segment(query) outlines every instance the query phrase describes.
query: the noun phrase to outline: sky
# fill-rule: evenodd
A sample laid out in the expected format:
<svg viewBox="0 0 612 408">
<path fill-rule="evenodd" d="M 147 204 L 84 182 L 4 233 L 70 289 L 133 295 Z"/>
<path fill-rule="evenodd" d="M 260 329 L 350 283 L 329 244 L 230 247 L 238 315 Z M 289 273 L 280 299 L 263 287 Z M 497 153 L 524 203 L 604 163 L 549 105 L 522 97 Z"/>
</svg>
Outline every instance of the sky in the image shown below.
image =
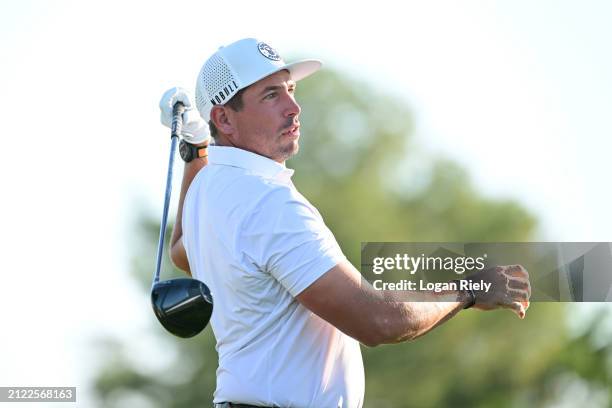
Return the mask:
<svg viewBox="0 0 612 408">
<path fill-rule="evenodd" d="M 466 167 L 478 189 L 488 196 L 518 199 L 541 220 L 539 239 L 551 241 L 612 241 L 612 195 L 608 175 L 612 173 L 612 124 L 608 117 L 612 107 L 611 3 L 604 1 L 468 1 L 396 2 L 381 0 L 374 3 L 314 1 L 292 4 L 285 2 L 235 2 L 236 7 L 199 1 L 156 2 L 152 1 L 25 1 L 0 3 L 0 112 L 5 146 L 1 152 L 0 168 L 5 192 L 0 208 L 3 219 L 3 284 L 0 288 L 0 306 L 7 333 L 0 340 L 0 385 L 70 385 L 80 387 L 79 401 L 89 402 L 88 382 L 103 356 L 95 339 L 108 335 L 121 339 L 140 365 L 153 368 L 164 365 L 163 345 L 149 335 L 153 318 L 147 298 L 129 276 L 130 244 L 137 240 L 132 226 L 143 203 L 154 214 L 161 213 L 168 149 L 168 131 L 159 124 L 158 102 L 163 91 L 173 86 L 194 87 L 196 75 L 205 59 L 220 46 L 251 35 L 266 41 L 282 54 L 313 57 L 411 105 L 416 119 L 416 140 L 431 154 L 447 155 Z"/>
</svg>

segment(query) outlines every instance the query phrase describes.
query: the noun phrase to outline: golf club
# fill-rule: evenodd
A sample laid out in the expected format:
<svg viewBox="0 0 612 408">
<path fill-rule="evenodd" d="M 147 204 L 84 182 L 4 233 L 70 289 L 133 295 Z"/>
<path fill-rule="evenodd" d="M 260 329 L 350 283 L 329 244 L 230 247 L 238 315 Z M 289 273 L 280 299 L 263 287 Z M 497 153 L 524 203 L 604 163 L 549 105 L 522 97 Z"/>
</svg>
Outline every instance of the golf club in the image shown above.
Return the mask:
<svg viewBox="0 0 612 408">
<path fill-rule="evenodd" d="M 209 322 L 213 308 L 212 296 L 208 287 L 202 282 L 196 279 L 188 278 L 173 279 L 159 282 L 166 225 L 172 186 L 172 178 L 174 159 L 177 141 L 181 132 L 184 107 L 182 103 L 178 102 L 173 107 L 173 114 L 171 130 L 171 144 L 169 165 L 166 183 L 165 198 L 159 237 L 156 266 L 151 292 L 151 299 L 154 312 L 163 327 L 171 333 L 182 338 L 187 338 L 195 336 L 203 330 Z"/>
</svg>

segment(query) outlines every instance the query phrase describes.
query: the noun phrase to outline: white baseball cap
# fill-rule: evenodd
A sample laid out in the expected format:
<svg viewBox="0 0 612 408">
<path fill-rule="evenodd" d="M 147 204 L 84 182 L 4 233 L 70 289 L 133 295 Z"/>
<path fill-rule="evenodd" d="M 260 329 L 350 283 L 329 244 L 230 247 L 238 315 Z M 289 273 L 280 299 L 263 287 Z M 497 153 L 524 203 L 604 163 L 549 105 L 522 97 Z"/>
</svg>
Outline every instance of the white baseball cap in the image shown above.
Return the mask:
<svg viewBox="0 0 612 408">
<path fill-rule="evenodd" d="M 210 119 L 210 113 L 213 106 L 218 104 L 223 105 L 228 101 L 240 90 L 270 75 L 282 70 L 288 70 L 293 80 L 297 81 L 306 77 L 320 69 L 322 63 L 318 60 L 301 60 L 287 65 L 277 52 L 266 43 L 253 38 L 246 38 L 220 48 L 205 62 L 198 75 L 196 86 L 196 103 L 199 113 L 207 123 Z"/>
</svg>

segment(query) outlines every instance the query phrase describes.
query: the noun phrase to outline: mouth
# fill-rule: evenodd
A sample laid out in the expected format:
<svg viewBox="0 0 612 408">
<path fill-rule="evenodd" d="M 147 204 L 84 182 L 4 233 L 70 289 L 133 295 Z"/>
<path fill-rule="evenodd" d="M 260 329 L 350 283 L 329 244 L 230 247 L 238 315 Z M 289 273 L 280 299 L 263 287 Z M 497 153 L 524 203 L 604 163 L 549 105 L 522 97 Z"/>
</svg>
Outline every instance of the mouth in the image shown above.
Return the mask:
<svg viewBox="0 0 612 408">
<path fill-rule="evenodd" d="M 282 135 L 288 135 L 296 137 L 300 135 L 299 130 L 300 126 L 298 123 L 297 125 L 293 125 L 284 131 L 283 130 Z"/>
</svg>

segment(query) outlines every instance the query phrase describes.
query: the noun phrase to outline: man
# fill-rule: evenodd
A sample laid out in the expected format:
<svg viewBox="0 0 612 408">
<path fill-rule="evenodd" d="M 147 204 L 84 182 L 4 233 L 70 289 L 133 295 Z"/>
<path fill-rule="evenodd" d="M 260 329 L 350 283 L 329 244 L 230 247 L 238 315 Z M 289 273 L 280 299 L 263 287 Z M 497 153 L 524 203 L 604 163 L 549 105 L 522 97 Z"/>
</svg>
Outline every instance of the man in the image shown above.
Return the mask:
<svg viewBox="0 0 612 408">
<path fill-rule="evenodd" d="M 181 89 L 169 90 L 161 100 L 162 122 L 169 126 L 172 106 L 179 100 L 186 105 L 182 152 L 189 161 L 185 166 L 176 224 L 171 241 L 171 257 L 176 266 L 209 285 L 215 302 L 211 323 L 217 342 L 219 364 L 214 402 L 217 407 L 241 406 L 276 407 L 362 407 L 364 395 L 364 375 L 359 342 L 369 346 L 406 341 L 421 336 L 467 307 L 482 309 L 510 308 L 523 318 L 529 305 L 530 289 L 527 272 L 520 266 L 502 267 L 480 272 L 473 278 L 494 284 L 488 293 L 453 291 L 442 293 L 421 293 L 426 302 L 404 302 L 393 293 L 375 290 L 346 259 L 317 210 L 297 191 L 291 180 L 292 170 L 285 168 L 285 161 L 299 150 L 301 108 L 295 98 L 296 82 L 319 69 L 321 62 L 310 60 L 287 65 L 269 45 L 254 39 L 244 39 L 221 48 L 208 59 L 199 74 L 196 91 L 197 108 L 203 120 L 198 118 L 189 95 Z M 208 127 L 216 144 L 208 148 Z"/>
</svg>

